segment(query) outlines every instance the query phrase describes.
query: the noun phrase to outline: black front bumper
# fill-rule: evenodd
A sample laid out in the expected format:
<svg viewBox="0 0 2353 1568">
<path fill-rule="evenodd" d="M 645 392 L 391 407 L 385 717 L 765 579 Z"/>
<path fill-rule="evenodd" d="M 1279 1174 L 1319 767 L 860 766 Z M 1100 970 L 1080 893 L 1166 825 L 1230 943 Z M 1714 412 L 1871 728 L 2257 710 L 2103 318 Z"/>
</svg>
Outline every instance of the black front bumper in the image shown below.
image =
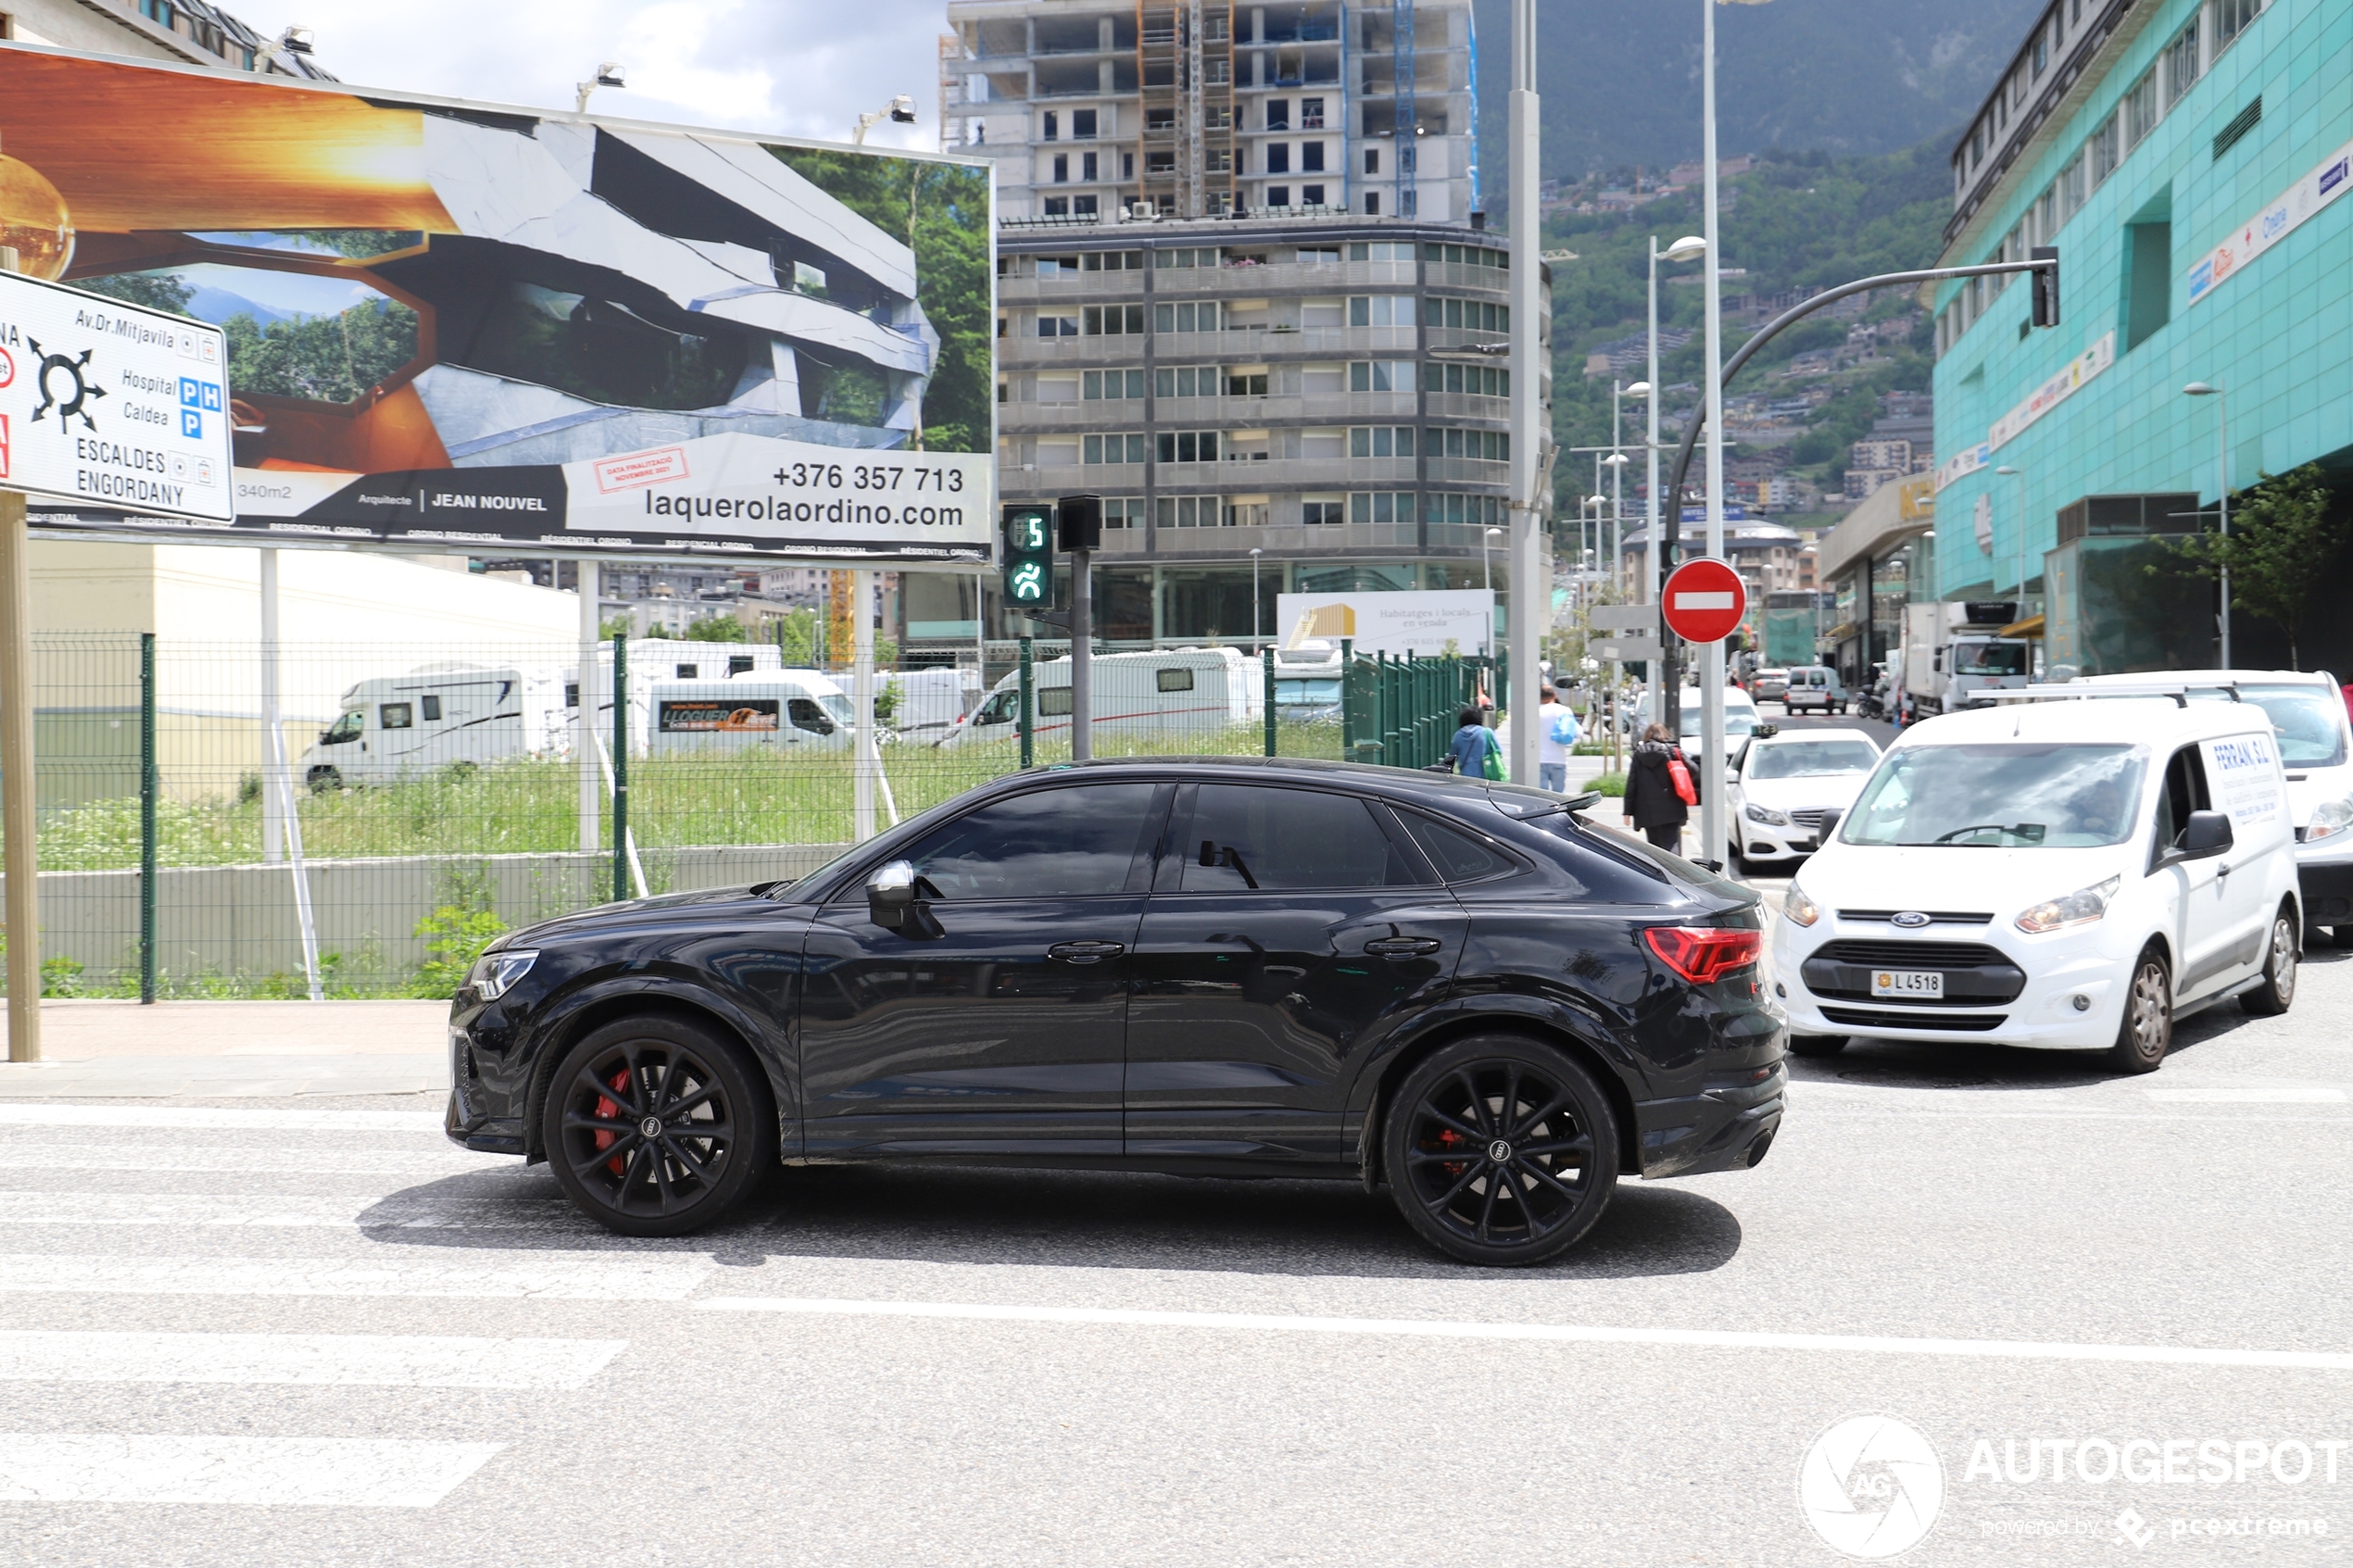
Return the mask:
<svg viewBox="0 0 2353 1568">
<path fill-rule="evenodd" d="M 521 1118 L 487 1116 L 478 1104 L 481 1085 L 469 1037 L 453 1024 L 449 1038 L 452 1086 L 445 1119 L 444 1135 L 452 1142 L 472 1151 L 522 1155 L 526 1151 Z"/>
<path fill-rule="evenodd" d="M 2331 926 L 2342 922 L 2353 925 L 2353 861 L 2336 864 L 2299 864 L 2299 885 L 2304 919 L 2309 923 Z"/>
<path fill-rule="evenodd" d="M 1648 1178 L 1689 1175 L 1750 1168 L 1761 1161 L 1775 1136 L 1786 1106 L 1787 1067 L 1776 1061 L 1760 1080 L 1744 1071 L 1732 1082 L 1713 1084 L 1699 1094 L 1642 1102 L 1637 1105 L 1642 1174 Z"/>
</svg>

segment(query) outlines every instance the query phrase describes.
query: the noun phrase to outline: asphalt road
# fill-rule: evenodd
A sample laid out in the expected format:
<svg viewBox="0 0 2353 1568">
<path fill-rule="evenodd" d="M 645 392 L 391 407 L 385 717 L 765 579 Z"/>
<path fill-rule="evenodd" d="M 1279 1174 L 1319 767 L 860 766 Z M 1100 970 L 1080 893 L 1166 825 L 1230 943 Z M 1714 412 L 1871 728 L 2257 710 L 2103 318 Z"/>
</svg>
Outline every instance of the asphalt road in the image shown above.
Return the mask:
<svg viewBox="0 0 2353 1568">
<path fill-rule="evenodd" d="M 1415 1244 L 1386 1201 L 1347 1185 L 887 1168 L 786 1172 L 738 1223 L 690 1241 L 622 1242 L 575 1218 L 544 1169 L 449 1149 L 430 1096 L 203 1103 L 0 1101 L 0 1564 L 1803 1564 L 1843 1562 L 1801 1506 L 1800 1468 L 1820 1434 L 1865 1412 L 1907 1424 L 1927 1458 L 1882 1424 L 1875 1449 L 1826 1448 L 1827 1528 L 1906 1536 L 1905 1507 L 1934 1517 L 1906 1564 L 2343 1561 L 2353 1523 L 2353 1230 L 2345 1220 L 2353 1141 L 2353 953 L 2313 953 L 2292 1013 L 2257 1021 L 2228 1006 L 2185 1022 L 2160 1073 L 2114 1080 L 2090 1062 L 2000 1049 L 1873 1046 L 1797 1067 L 1785 1132 L 1758 1171 L 1622 1187 L 1610 1215 L 1567 1261 L 1524 1273 L 1464 1270 Z"/>
</svg>

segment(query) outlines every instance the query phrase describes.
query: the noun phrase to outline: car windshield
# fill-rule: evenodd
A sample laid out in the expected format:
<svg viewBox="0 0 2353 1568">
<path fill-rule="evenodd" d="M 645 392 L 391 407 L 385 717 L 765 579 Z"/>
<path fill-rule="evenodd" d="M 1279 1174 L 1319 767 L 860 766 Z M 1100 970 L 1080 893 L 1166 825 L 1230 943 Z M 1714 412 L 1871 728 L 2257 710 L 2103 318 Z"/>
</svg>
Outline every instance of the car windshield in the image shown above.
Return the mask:
<svg viewBox="0 0 2353 1568">
<path fill-rule="evenodd" d="M 1757 724 L 1756 710 L 1753 708 L 1729 702 L 1725 705 L 1724 722 L 1726 737 L 1735 739 L 1752 734 Z M 1698 694 L 1688 694 L 1680 713 L 1680 734 L 1685 737 L 1697 737 L 1701 733 L 1702 714 Z"/>
<path fill-rule="evenodd" d="M 2334 693 L 2317 686 L 2241 686 L 2242 698 L 2263 708 L 2277 734 L 2282 764 L 2288 769 L 2339 766 L 2347 760 L 2342 699 Z"/>
<path fill-rule="evenodd" d="M 337 744 L 357 738 L 364 730 L 366 714 L 363 709 L 345 711 L 328 730 L 322 733 L 321 739 L 325 744 Z"/>
<path fill-rule="evenodd" d="M 2144 749 L 2123 745 L 2010 743 L 1921 746 L 1897 749 L 1884 759 L 1840 830 L 1843 842 L 1858 845 L 1978 847 L 2070 847 L 2113 845 L 2132 833 L 2145 761 Z"/>
<path fill-rule="evenodd" d="M 1784 741 L 1758 746 L 1751 756 L 1747 773 L 1751 780 L 1775 780 L 1868 772 L 1878 761 L 1878 754 L 1868 743 L 1858 740 Z"/>
<path fill-rule="evenodd" d="M 849 698 L 844 695 L 837 692 L 820 694 L 817 699 L 827 713 L 839 723 L 849 726 L 854 721 L 854 709 Z"/>
<path fill-rule="evenodd" d="M 2023 643 L 1960 643 L 1955 648 L 1955 674 L 1994 677 L 2021 676 L 2027 672 L 2028 649 Z"/>
</svg>

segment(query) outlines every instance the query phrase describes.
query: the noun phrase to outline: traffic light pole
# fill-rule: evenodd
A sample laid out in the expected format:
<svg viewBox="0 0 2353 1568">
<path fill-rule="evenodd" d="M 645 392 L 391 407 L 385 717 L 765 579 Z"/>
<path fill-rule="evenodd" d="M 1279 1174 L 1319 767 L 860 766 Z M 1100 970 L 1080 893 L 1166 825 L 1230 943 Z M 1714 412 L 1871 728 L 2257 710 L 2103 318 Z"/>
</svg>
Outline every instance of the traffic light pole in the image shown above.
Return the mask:
<svg viewBox="0 0 2353 1568">
<path fill-rule="evenodd" d="M 1071 755 L 1074 761 L 1091 759 L 1091 549 L 1080 548 L 1071 551 L 1072 588 L 1071 623 Z"/>
<path fill-rule="evenodd" d="M 1945 280 L 2029 272 L 2047 273 L 2049 310 L 2045 312 L 2038 295 L 2036 325 L 2057 326 L 2058 257 L 2055 247 L 2040 247 L 2029 260 L 1874 275 L 1827 290 L 1782 312 L 1743 344 L 1725 364 L 1718 386 L 1728 385 L 1732 378 L 1767 343 L 1790 325 L 1845 296 L 1880 289 Z M 1703 408 L 1685 428 L 1660 509 L 1660 544 L 1655 569 L 1660 584 L 1673 570 L 1681 535 L 1683 483 L 1706 417 Z M 1668 726 L 1670 734 L 1680 732 L 1680 689 L 1677 641 L 1663 628 L 1658 720 Z"/>
</svg>

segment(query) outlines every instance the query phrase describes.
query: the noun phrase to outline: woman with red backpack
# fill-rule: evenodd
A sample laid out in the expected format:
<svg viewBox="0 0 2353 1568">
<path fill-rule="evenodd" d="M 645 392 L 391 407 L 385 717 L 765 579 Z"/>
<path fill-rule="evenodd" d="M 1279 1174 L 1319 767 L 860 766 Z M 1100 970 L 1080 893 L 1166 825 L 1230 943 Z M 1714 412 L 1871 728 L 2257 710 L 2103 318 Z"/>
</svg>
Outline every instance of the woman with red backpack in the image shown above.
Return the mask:
<svg viewBox="0 0 2353 1568">
<path fill-rule="evenodd" d="M 1655 847 L 1677 851 L 1691 807 L 1701 800 L 1696 776 L 1663 723 L 1652 723 L 1632 750 L 1622 808 L 1628 826 L 1641 830 Z"/>
</svg>

